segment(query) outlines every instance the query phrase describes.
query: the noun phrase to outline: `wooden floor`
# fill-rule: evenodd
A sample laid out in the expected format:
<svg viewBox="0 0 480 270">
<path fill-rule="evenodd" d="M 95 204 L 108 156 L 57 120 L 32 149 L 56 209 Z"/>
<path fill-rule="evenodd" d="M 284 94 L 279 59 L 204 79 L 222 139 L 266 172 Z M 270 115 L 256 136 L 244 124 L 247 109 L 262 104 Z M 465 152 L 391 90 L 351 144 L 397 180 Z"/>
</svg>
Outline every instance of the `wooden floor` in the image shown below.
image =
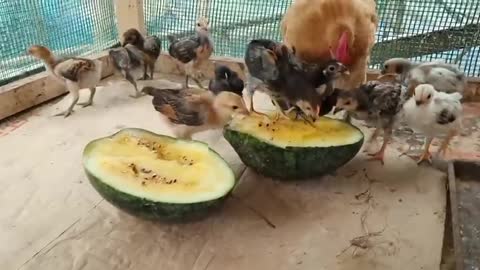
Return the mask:
<svg viewBox="0 0 480 270">
<path fill-rule="evenodd" d="M 10 119 L 0 124 L 0 204 L 2 209 L 0 215 L 0 269 L 49 269 L 139 269 L 148 270 L 219 269 L 310 269 L 315 270 L 360 269 L 439 269 L 445 217 L 445 174 L 428 166 L 418 166 L 411 158 L 398 156 L 408 137 L 408 131 L 400 132 L 388 150 L 385 165 L 369 162 L 362 153 L 334 175 L 310 181 L 290 184 L 277 182 L 260 176 L 245 168 L 219 131 L 200 134 L 195 138 L 207 142 L 229 161 L 241 181 L 234 198 L 228 201 L 222 212 L 204 221 L 183 225 L 156 224 L 131 217 L 117 210 L 101 198 L 88 183 L 81 166 L 81 154 L 84 146 L 93 139 L 109 135 L 125 127 L 141 127 L 158 133 L 171 134 L 159 120 L 148 96 L 136 100 L 127 96 L 134 91 L 128 83 L 111 78 L 104 82 L 105 87 L 99 90 L 93 107 L 76 109 L 75 113 L 67 119 L 49 116 L 68 105 L 69 97 L 56 104 L 51 103 Z M 478 139 L 478 130 L 473 118 L 467 137 L 458 138 L 452 155 L 476 158 L 478 147 L 472 138 Z M 274 229 L 249 208 L 255 209 L 276 225 Z M 270 103 L 264 96 L 259 95 L 254 98 L 267 109 Z M 367 134 L 372 131 L 361 125 L 362 130 Z M 365 248 L 349 247 L 352 242 Z M 169 85 L 164 80 L 152 84 Z M 81 94 L 81 99 L 86 99 L 88 90 Z"/>
</svg>

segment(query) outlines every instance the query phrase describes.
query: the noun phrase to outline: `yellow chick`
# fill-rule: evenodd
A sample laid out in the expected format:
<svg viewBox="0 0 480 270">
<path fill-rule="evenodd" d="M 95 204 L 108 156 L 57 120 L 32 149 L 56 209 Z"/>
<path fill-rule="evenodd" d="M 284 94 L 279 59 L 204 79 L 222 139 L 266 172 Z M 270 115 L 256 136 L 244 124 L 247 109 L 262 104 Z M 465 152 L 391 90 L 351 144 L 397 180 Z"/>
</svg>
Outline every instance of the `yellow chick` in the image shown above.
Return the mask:
<svg viewBox="0 0 480 270">
<path fill-rule="evenodd" d="M 215 96 L 211 91 L 194 88 L 178 89 L 162 89 L 151 87 L 144 87 L 141 91 L 153 97 L 152 103 L 156 111 L 160 113 L 161 118 L 168 124 L 177 138 L 187 139 L 191 139 L 192 135 L 196 133 L 212 129 L 223 128 L 232 118 L 234 114 L 248 114 L 248 110 L 242 97 L 232 92 L 222 92 Z"/>
</svg>

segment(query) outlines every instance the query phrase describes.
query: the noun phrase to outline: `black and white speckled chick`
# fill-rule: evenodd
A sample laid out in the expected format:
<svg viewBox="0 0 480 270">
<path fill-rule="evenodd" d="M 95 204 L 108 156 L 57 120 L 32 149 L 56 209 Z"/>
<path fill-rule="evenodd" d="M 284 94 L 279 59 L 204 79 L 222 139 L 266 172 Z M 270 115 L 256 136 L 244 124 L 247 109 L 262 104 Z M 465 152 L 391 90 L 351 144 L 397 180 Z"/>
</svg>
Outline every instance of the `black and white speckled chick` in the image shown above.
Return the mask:
<svg viewBox="0 0 480 270">
<path fill-rule="evenodd" d="M 188 80 L 190 76 L 197 84 L 200 88 L 204 88 L 201 84 L 199 80 L 201 76 L 199 69 L 205 61 L 207 61 L 215 49 L 210 34 L 208 19 L 202 17 L 196 22 L 195 35 L 183 39 L 177 40 L 172 36 L 168 36 L 170 41 L 169 52 L 170 55 L 177 60 L 177 62 L 185 67 L 186 76 L 185 85 L 186 89 L 188 86 Z"/>
<path fill-rule="evenodd" d="M 210 81 L 209 86 L 209 90 L 216 94 L 217 94 L 223 91 L 228 91 L 232 92 L 241 96 L 244 88 L 244 83 L 242 79 L 238 75 L 238 73 L 232 70 L 224 65 L 219 65 L 215 67 L 215 77 Z"/>
<path fill-rule="evenodd" d="M 351 116 L 356 119 L 365 121 L 377 128 L 367 143 L 372 143 L 379 134 L 380 130 L 384 130 L 384 140 L 381 149 L 373 155 L 372 159 L 381 161 L 383 165 L 385 149 L 391 137 L 394 127 L 401 118 L 403 107 L 407 99 L 407 89 L 402 84 L 394 82 L 387 82 L 371 81 L 353 90 L 339 90 L 340 92 L 337 99 L 336 110 L 347 110 Z"/>
</svg>

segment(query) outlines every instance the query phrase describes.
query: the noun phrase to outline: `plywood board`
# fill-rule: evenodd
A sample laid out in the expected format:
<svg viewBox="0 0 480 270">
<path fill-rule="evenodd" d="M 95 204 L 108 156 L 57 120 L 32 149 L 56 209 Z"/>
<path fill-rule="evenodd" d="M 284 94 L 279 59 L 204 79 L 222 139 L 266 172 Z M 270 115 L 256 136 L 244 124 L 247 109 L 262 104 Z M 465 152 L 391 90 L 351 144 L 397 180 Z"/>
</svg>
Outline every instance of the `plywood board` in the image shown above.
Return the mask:
<svg viewBox="0 0 480 270">
<path fill-rule="evenodd" d="M 207 141 L 226 158 L 241 178 L 241 183 L 222 211 L 203 221 L 182 225 L 164 225 L 141 220 L 127 215 L 113 207 L 101 198 L 88 183 L 81 167 L 81 151 L 90 140 L 111 134 L 125 127 L 139 127 L 166 134 L 171 134 L 159 120 L 151 105 L 151 97 L 133 99 L 127 96 L 133 92 L 132 86 L 122 80 L 109 81 L 99 90 L 93 107 L 79 108 L 67 119 L 49 116 L 68 105 L 68 100 L 42 107 L 21 118 L 24 124 L 0 138 L 0 147 L 5 154 L 0 157 L 0 204 L 0 241 L 5 244 L 0 246 L 0 269 L 80 269 L 84 270 L 97 269 L 164 269 L 168 270 L 199 269 L 255 269 L 356 270 L 369 269 L 439 269 L 445 211 L 445 174 L 425 166 L 417 167 L 414 161 L 406 157 L 399 158 L 394 146 L 389 149 L 385 166 L 367 161 L 363 153 L 333 175 L 315 180 L 289 184 L 262 177 L 245 168 L 218 131 L 199 134 L 196 139 Z M 365 246 L 369 249 L 356 248 L 355 257 L 349 241 L 367 233 L 375 234 Z M 254 99 L 265 108 L 269 107 L 268 99 L 259 94 Z M 274 224 L 274 228 L 250 208 L 260 213 Z M 86 99 L 88 93 L 81 92 L 81 100 Z M 165 82 L 156 82 L 161 85 L 172 85 Z"/>
</svg>

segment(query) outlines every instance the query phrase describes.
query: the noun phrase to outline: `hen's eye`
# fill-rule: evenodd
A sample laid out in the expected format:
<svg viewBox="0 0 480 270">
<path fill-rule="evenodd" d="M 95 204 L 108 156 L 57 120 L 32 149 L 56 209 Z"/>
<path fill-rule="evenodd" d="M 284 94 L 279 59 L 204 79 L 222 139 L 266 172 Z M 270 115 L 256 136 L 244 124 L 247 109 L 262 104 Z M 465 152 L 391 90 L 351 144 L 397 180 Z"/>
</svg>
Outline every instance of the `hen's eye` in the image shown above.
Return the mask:
<svg viewBox="0 0 480 270">
<path fill-rule="evenodd" d="M 234 110 L 238 109 L 238 106 L 232 106 L 233 111 Z"/>
</svg>

